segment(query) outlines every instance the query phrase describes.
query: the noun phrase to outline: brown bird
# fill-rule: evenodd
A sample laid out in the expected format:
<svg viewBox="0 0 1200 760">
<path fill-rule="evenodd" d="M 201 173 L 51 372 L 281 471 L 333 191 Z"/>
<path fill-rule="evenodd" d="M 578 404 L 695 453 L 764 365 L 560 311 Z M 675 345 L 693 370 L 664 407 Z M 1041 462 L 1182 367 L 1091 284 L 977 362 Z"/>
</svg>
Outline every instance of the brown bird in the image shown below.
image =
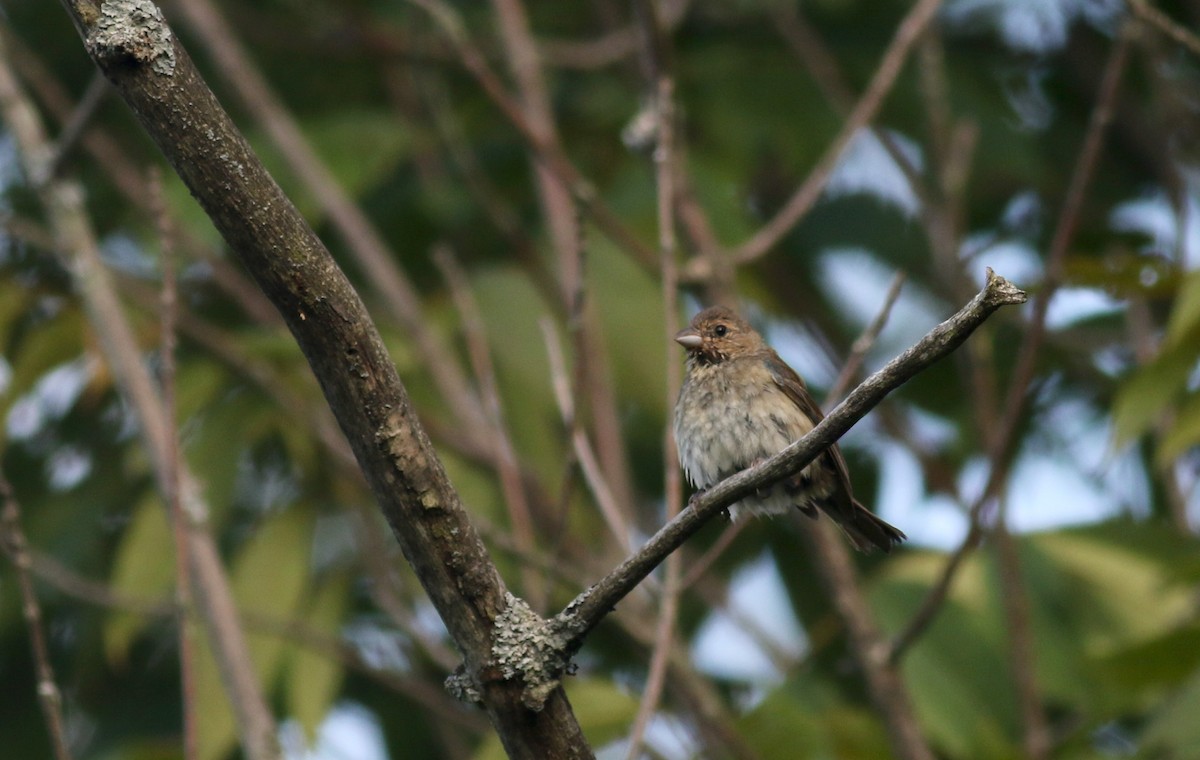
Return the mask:
<svg viewBox="0 0 1200 760">
<path fill-rule="evenodd" d="M 687 350 L 687 370 L 674 413 L 674 432 L 681 465 L 693 485 L 702 490 L 775 454 L 808 433 L 824 416 L 799 377 L 749 324 L 731 310 L 720 306 L 703 310 L 674 339 Z M 793 506 L 815 519 L 818 507 L 844 531 L 855 548 L 865 552 L 877 548 L 886 552 L 905 539 L 904 533 L 879 518 L 853 498 L 846 462 L 836 443 L 798 473 L 729 507 L 732 519 L 742 512 L 762 515 L 781 514 Z"/>
</svg>

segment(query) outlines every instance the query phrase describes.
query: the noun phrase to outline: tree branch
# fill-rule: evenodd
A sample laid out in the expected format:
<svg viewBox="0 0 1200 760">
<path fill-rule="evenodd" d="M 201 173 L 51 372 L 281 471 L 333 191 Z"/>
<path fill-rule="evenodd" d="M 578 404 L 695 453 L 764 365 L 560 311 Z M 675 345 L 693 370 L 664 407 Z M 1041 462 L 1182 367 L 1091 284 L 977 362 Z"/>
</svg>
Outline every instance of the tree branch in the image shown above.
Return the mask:
<svg viewBox="0 0 1200 760">
<path fill-rule="evenodd" d="M 506 589 L 420 423 L 379 334 L 358 295 L 315 234 L 263 166 L 202 79 L 150 0 L 63 0 L 89 52 L 204 209 L 222 236 L 282 315 L 309 362 L 404 553 L 464 656 L 468 675 L 511 757 L 588 758 L 592 755 L 561 688 L 548 688 L 543 709 L 531 712 L 522 701 L 526 672 L 493 667 L 493 637 L 499 618 L 520 620 L 522 610 Z"/>
<path fill-rule="evenodd" d="M 47 727 L 56 760 L 71 760 L 72 754 L 69 748 L 62 709 L 62 695 L 57 685 L 50 659 L 41 610 L 30 575 L 31 558 L 25 535 L 21 525 L 20 507 L 6 477 L 0 472 L 0 547 L 13 564 L 22 600 L 22 612 L 28 631 L 37 677 L 36 690 Z"/>
</svg>

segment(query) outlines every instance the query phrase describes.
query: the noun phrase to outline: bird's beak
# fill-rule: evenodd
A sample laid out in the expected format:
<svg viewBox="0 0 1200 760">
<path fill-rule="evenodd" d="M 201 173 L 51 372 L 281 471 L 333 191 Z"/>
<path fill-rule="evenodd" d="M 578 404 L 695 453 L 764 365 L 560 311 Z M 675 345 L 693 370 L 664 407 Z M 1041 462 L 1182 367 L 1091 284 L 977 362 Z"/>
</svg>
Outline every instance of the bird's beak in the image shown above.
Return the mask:
<svg viewBox="0 0 1200 760">
<path fill-rule="evenodd" d="M 693 328 L 689 327 L 679 332 L 674 336 L 674 340 L 684 347 L 690 350 L 695 349 L 700 347 L 702 343 L 702 339 L 699 333 Z"/>
</svg>

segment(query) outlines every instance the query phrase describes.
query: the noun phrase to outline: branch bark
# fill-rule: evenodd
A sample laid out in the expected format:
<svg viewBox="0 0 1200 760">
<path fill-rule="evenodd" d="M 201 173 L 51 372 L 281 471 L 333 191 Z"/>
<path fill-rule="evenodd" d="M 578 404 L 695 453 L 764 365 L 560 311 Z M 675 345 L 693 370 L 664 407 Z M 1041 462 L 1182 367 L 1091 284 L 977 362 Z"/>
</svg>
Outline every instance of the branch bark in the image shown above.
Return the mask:
<svg viewBox="0 0 1200 760">
<path fill-rule="evenodd" d="M 524 670 L 498 667 L 493 655 L 493 635 L 500 620 L 520 622 L 523 610 L 505 586 L 451 486 L 364 305 L 326 249 L 262 165 L 200 77 L 190 59 L 150 0 L 63 0 L 89 53 L 200 203 L 230 247 L 282 315 L 309 362 L 404 553 L 463 654 L 472 689 L 482 701 L 510 757 L 588 758 L 592 755 L 561 687 L 548 688 L 542 710 L 530 710 L 522 701 Z"/>
</svg>

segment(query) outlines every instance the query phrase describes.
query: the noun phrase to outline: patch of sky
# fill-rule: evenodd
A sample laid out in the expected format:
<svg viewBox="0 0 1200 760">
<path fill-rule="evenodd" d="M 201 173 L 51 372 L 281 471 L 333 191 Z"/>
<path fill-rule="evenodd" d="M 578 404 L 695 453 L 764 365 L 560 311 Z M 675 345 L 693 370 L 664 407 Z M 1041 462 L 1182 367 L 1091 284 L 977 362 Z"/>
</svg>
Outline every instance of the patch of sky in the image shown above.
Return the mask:
<svg viewBox="0 0 1200 760">
<path fill-rule="evenodd" d="M 729 585 L 728 610 L 713 611 L 701 626 L 693 642 L 692 657 L 698 669 L 713 676 L 759 683 L 779 683 L 784 675 L 777 660 L 780 656 L 794 661 L 806 650 L 808 643 L 793 611 L 777 567 L 770 555 L 766 553 L 735 571 Z"/>
<path fill-rule="evenodd" d="M 120 233 L 108 236 L 102 241 L 101 250 L 103 260 L 112 268 L 143 279 L 157 278 L 158 267 L 156 257 L 151 255 L 141 243 L 127 234 Z"/>
<path fill-rule="evenodd" d="M 310 745 L 300 724 L 295 720 L 287 720 L 279 728 L 280 745 L 287 760 L 345 760 L 350 757 L 359 760 L 389 760 L 384 735 L 376 715 L 366 707 L 352 702 L 342 702 L 335 705 L 325 717 L 318 728 L 314 742 Z"/>
<path fill-rule="evenodd" d="M 877 316 L 896 272 L 881 262 L 866 249 L 854 247 L 839 247 L 822 250 L 817 263 L 817 276 L 823 290 L 836 305 L 861 331 Z M 905 284 L 884 328 L 868 357 L 891 357 L 909 347 L 948 315 L 949 307 L 910 279 Z"/>
<path fill-rule="evenodd" d="M 859 194 L 869 195 L 909 217 L 915 216 L 919 210 L 920 203 L 904 171 L 876 132 L 868 129 L 859 131 L 848 144 L 827 182 L 824 191 L 825 198 L 836 198 Z M 913 141 L 897 132 L 887 130 L 886 137 L 918 175 L 923 170 L 923 159 L 919 146 Z"/>
<path fill-rule="evenodd" d="M 48 423 L 60 419 L 72 408 L 91 376 L 86 360 L 78 359 L 59 366 L 39 379 L 31 391 L 15 401 L 9 411 L 6 421 L 6 428 L 9 438 L 15 441 L 28 440 L 42 431 Z"/>
<path fill-rule="evenodd" d="M 970 32 L 985 30 L 995 35 L 1004 45 L 1017 52 L 1041 55 L 1049 54 L 1062 49 L 1066 42 L 1071 24 L 1077 21 L 1083 21 L 1107 33 L 1111 33 L 1124 6 L 1119 0 L 951 0 L 942 7 L 941 19 L 951 31 Z"/>
<path fill-rule="evenodd" d="M 1144 235 L 1147 239 L 1139 252 L 1173 258 L 1178 254 L 1182 256 L 1184 265 L 1194 266 L 1200 263 L 1197 259 L 1200 246 L 1200 206 L 1193 188 L 1197 181 L 1192 180 L 1186 183 L 1190 188 L 1183 201 L 1182 218 L 1175 202 L 1161 189 L 1148 190 L 1136 198 L 1124 202 L 1114 207 L 1109 216 L 1109 225 L 1114 231 Z"/>
<path fill-rule="evenodd" d="M 46 464 L 50 489 L 59 492 L 68 491 L 82 482 L 91 473 L 93 465 L 93 459 L 87 452 L 73 446 L 60 446 L 53 451 Z"/>
</svg>

